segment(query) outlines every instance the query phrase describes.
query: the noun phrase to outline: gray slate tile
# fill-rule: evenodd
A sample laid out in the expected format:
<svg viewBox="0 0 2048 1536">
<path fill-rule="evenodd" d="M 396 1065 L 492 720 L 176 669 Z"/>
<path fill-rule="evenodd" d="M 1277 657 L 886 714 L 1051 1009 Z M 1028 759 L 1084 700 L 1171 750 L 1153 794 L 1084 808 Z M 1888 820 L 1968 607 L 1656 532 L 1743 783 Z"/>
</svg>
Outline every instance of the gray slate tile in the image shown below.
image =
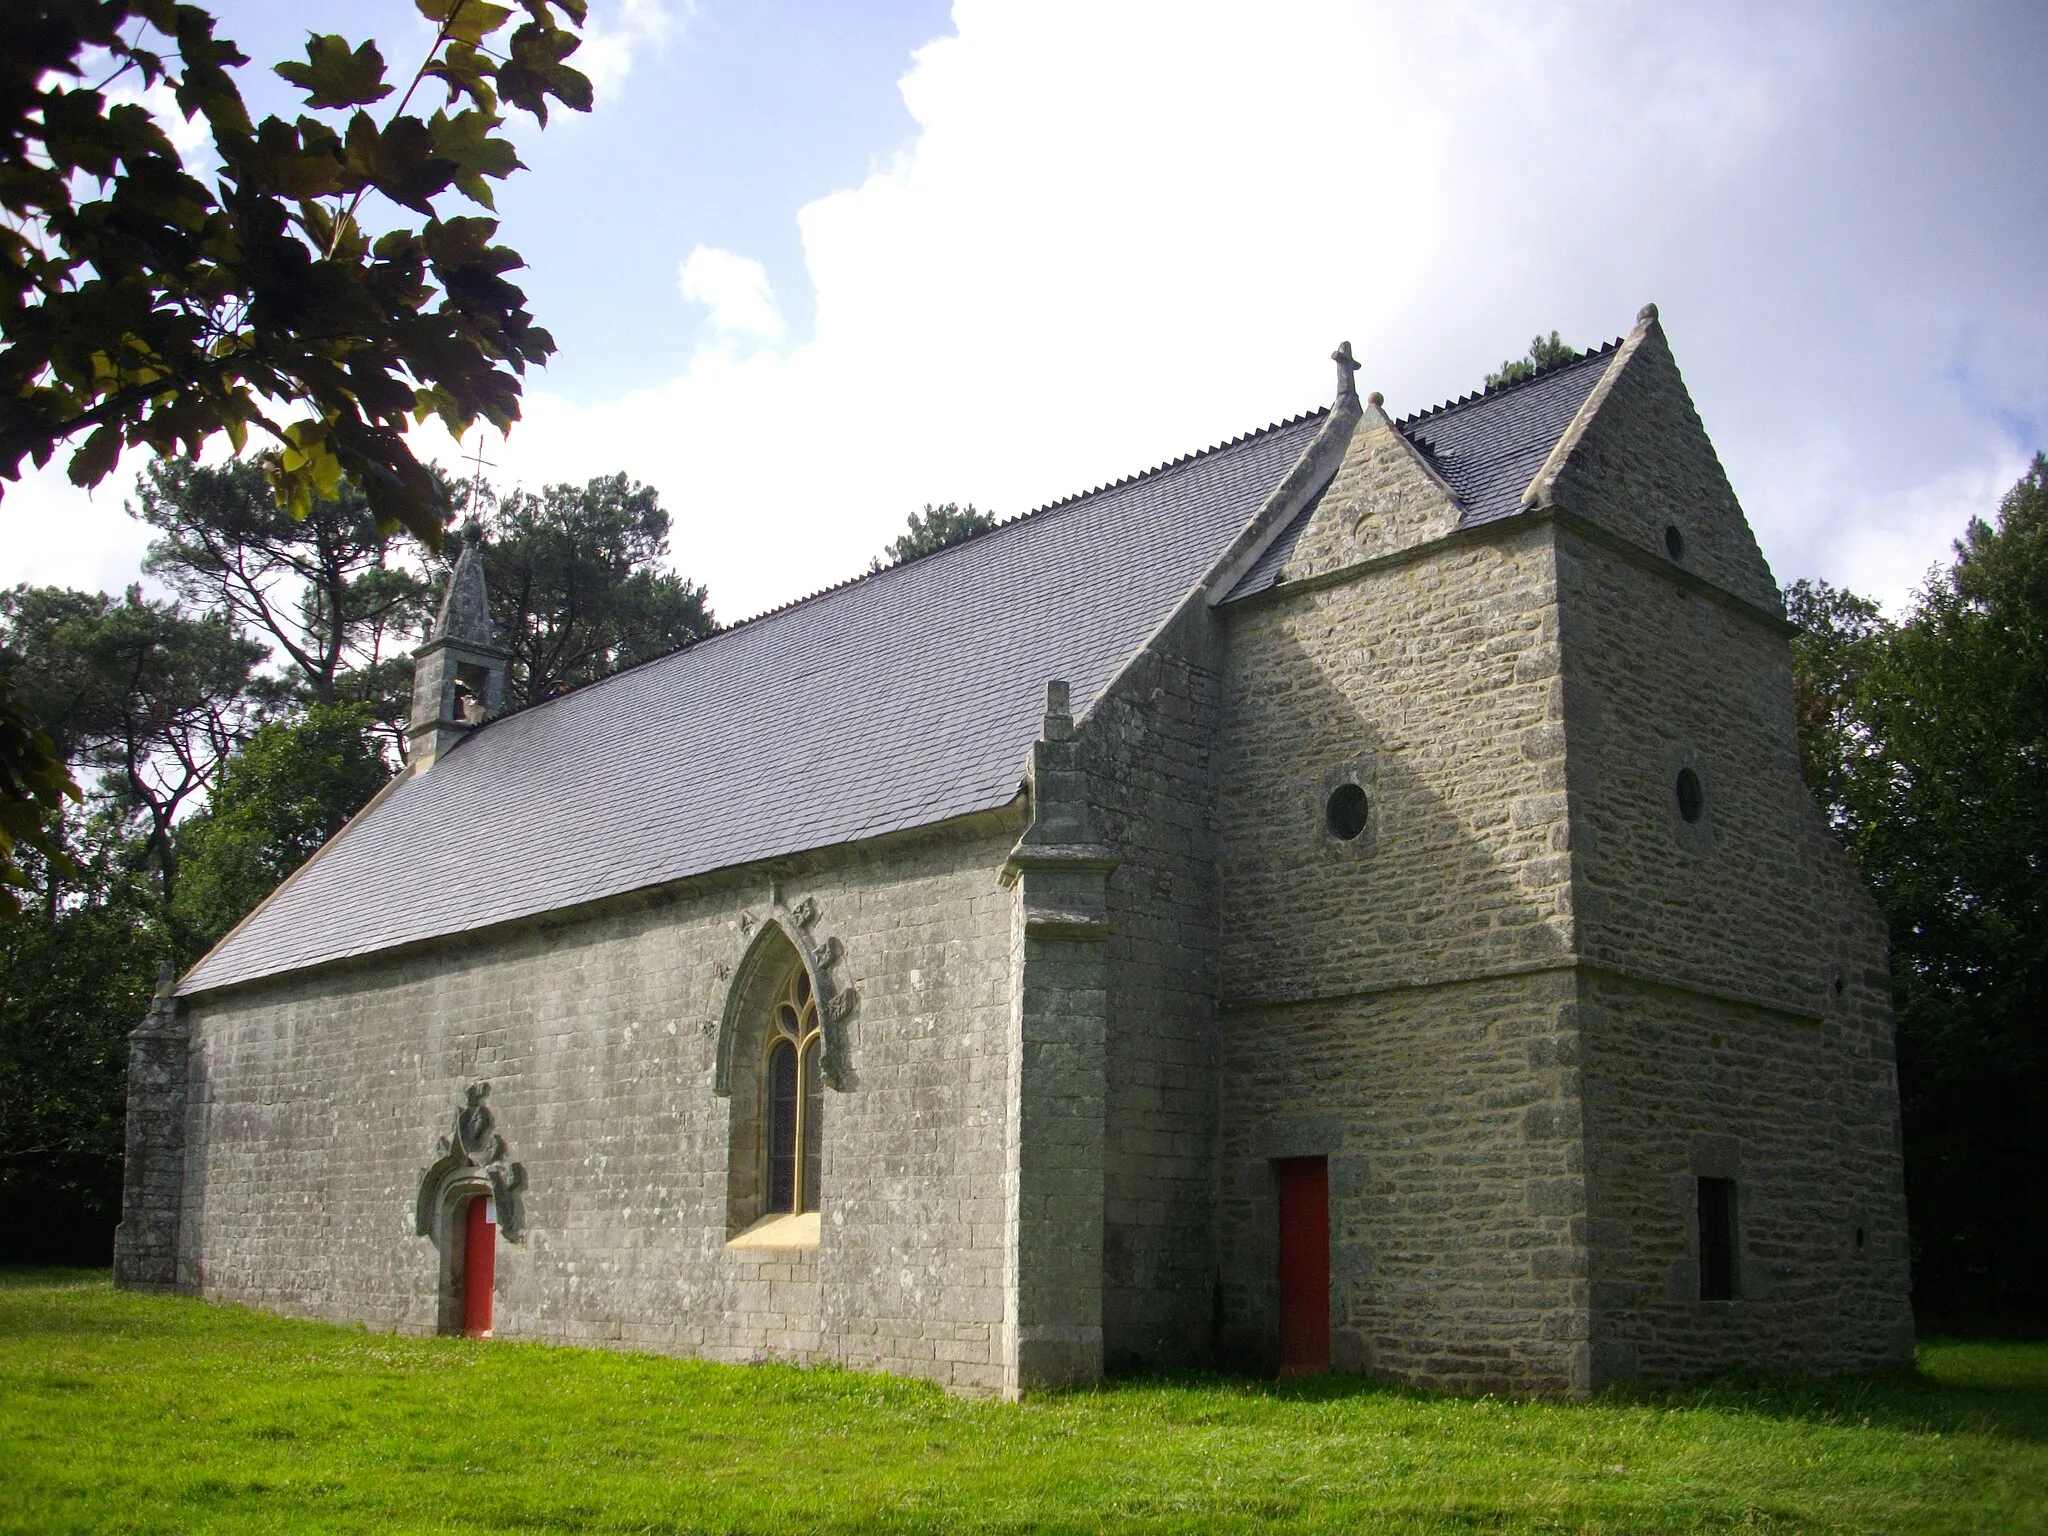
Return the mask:
<svg viewBox="0 0 2048 1536">
<path fill-rule="evenodd" d="M 1036 512 L 945 551 L 832 589 L 575 692 L 491 721 L 357 820 L 184 978 L 183 995 L 586 903 L 712 871 L 994 808 L 1013 798 L 1042 714 L 1046 679 L 1068 679 L 1077 711 L 1093 699 L 1262 506 L 1322 425 L 1319 412 Z"/>
</svg>

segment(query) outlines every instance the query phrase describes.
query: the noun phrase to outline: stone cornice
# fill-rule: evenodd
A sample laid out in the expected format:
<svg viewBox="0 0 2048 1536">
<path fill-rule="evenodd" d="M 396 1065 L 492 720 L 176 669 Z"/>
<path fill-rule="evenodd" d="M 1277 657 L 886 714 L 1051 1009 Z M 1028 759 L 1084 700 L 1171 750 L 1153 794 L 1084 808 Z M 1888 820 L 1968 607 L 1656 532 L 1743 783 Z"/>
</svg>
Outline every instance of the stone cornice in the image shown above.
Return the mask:
<svg viewBox="0 0 2048 1536">
<path fill-rule="evenodd" d="M 1218 1013 L 1235 1014 L 1303 1008 L 1342 1002 L 1369 1000 L 1405 992 L 1424 991 L 1544 974 L 1577 972 L 1745 1007 L 1810 1024 L 1821 1022 L 1827 1015 L 1759 995 L 1705 986 L 1576 957 L 1396 978 L 1377 985 L 1265 998 L 1221 998 L 1217 1004 Z"/>
<path fill-rule="evenodd" d="M 318 976 L 368 969 L 405 960 L 512 940 L 524 934 L 566 928 L 679 900 L 710 897 L 769 878 L 788 880 L 803 872 L 815 875 L 854 861 L 1005 832 L 1018 825 L 1025 797 L 1021 792 L 1001 805 L 850 841 L 703 872 L 606 896 L 572 906 L 552 908 L 466 929 L 460 929 L 238 980 L 225 985 L 180 992 L 180 1002 L 198 1004 L 239 993 L 293 984 Z M 395 778 L 380 795 L 400 781 Z"/>
<path fill-rule="evenodd" d="M 1688 591 L 1696 593 L 1781 635 L 1791 636 L 1798 628 L 1782 616 L 1630 543 L 1588 519 L 1557 506 L 1545 505 L 1471 527 L 1459 528 L 1442 537 L 1292 582 L 1286 582 L 1225 604 L 1222 613 L 1268 607 L 1289 596 L 1317 592 L 1350 583 L 1376 573 L 1421 561 L 1443 552 L 1552 524 Z"/>
</svg>

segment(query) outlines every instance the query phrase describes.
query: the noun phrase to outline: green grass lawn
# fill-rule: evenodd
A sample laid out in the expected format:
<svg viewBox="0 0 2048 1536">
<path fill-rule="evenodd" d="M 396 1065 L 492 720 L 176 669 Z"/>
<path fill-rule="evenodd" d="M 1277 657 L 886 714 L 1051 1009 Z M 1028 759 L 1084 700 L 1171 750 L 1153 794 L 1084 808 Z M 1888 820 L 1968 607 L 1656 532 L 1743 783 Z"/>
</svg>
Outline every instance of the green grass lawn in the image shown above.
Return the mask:
<svg viewBox="0 0 2048 1536">
<path fill-rule="evenodd" d="M 1268 1527 L 1382 1531 L 2048 1531 L 2048 1343 L 1926 1342 L 1917 1373 L 1849 1382 L 1728 1381 L 1691 1393 L 1571 1405 L 1455 1400 L 1341 1377 L 1283 1385 L 1224 1378 L 1131 1379 L 1016 1405 L 959 1401 L 928 1387 L 847 1371 L 717 1366 L 597 1351 L 393 1337 L 190 1302 L 115 1294 L 101 1272 L 0 1272 L 0 1531 L 296 1531 L 1245 1530 Z"/>
</svg>

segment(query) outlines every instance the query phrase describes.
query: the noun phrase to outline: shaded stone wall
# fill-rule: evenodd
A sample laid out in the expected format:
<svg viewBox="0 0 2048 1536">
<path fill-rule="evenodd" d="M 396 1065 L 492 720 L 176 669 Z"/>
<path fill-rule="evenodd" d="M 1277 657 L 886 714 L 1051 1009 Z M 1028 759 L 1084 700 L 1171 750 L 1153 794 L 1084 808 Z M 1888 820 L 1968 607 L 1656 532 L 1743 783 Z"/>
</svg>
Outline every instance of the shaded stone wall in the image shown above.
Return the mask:
<svg viewBox="0 0 2048 1536">
<path fill-rule="evenodd" d="M 1577 1015 L 1585 1078 L 1586 1155 L 1591 1190 L 1592 1324 L 1595 1385 L 1632 1377 L 1667 1385 L 1732 1367 L 1830 1372 L 1910 1363 L 1914 1333 L 1907 1298 L 1907 1236 L 1898 1182 L 1896 1107 L 1872 998 L 1865 995 L 1823 1019 L 1802 1018 L 1587 970 Z M 1700 1299 L 1697 1190 L 1700 1177 L 1736 1180 L 1738 1238 L 1736 1300 Z"/>
<path fill-rule="evenodd" d="M 1545 972 L 1226 1012 L 1223 1031 L 1222 1354 L 1240 1368 L 1272 1370 L 1278 1333 L 1276 1159 L 1327 1156 L 1330 1170 L 1333 1364 L 1340 1370 L 1366 1371 L 1453 1391 L 1569 1394 L 1587 1388 L 1584 1211 L 1572 972 Z"/>
<path fill-rule="evenodd" d="M 1004 1272 L 1008 1301 L 1003 1350 L 1006 1392 L 1094 1381 L 1103 1370 L 1102 1300 L 1104 1211 L 1105 1041 L 1108 1026 L 1107 881 L 1116 864 L 1111 850 L 1096 841 L 1089 789 L 1065 680 L 1048 680 L 1041 736 L 1030 753 L 1028 825 L 1004 867 L 1003 878 L 1014 894 L 1009 972 L 1012 990 L 1004 1174 L 1009 1239 Z"/>
<path fill-rule="evenodd" d="M 1881 917 L 1806 791 L 1799 769 L 1788 638 L 1772 615 L 1701 592 L 1675 563 L 1623 551 L 1569 527 L 1561 530 L 1559 562 L 1581 954 L 1585 955 L 1587 1151 L 1592 1186 L 1595 1374 L 1671 1380 L 1738 1363 L 1837 1371 L 1910 1358 L 1905 1222 L 1886 937 Z M 1699 1300 L 1697 1180 L 1735 1178 L 1743 1249 L 1737 1302 Z M 1694 771 L 1705 793 L 1698 821 L 1682 817 L 1675 784 L 1681 768 Z"/>
<path fill-rule="evenodd" d="M 1552 531 L 1539 521 L 1381 559 L 1230 609 L 1221 803 L 1221 984 L 1224 1007 L 1220 1185 L 1221 1339 L 1231 1360 L 1270 1364 L 1275 1338 L 1276 1240 L 1272 1160 L 1317 1154 L 1331 1158 L 1334 1347 L 1337 1364 L 1460 1389 L 1579 1391 L 1587 1384 L 1584 1198 L 1570 964 L 1574 938 Z M 1328 831 L 1323 808 L 1333 785 L 1361 784 L 1371 807 L 1365 832 L 1347 843 Z"/>
<path fill-rule="evenodd" d="M 161 1290 L 178 1289 L 186 1157 L 185 1139 L 189 1081 L 189 1029 L 182 1008 L 161 986 L 147 1019 L 129 1036 L 122 1217 L 115 1234 L 114 1268 L 116 1283 L 126 1288 Z"/>
<path fill-rule="evenodd" d="M 1568 528 L 1561 532 L 1559 564 L 1576 838 L 1580 948 L 1586 958 L 1618 970 L 1818 1016 L 1831 1006 L 1835 981 L 1885 969 L 1883 922 L 1844 851 L 1825 826 L 1800 776 L 1789 642 L 1780 622 L 1686 586 L 1651 556 L 1639 562 Z M 1699 821 L 1681 819 L 1676 776 L 1689 767 L 1704 789 Z"/>
<path fill-rule="evenodd" d="M 981 1392 L 1001 1389 L 1005 1227 L 1003 1176 L 1012 899 L 996 878 L 1019 828 L 1012 813 L 932 839 L 781 867 L 784 900 L 816 902 L 816 933 L 844 946 L 838 976 L 859 994 L 847 1031 L 852 1091 L 824 1093 L 823 1234 L 818 1250 L 729 1250 L 727 1163 L 732 1102 L 711 1093 L 716 1030 L 730 976 L 749 944 L 738 919 L 767 912 L 765 881 L 698 882 L 665 900 L 195 1001 L 185 1217 L 189 1283 L 205 1295 L 302 1315 L 423 1333 L 436 1327 L 438 1254 L 413 1228 L 415 1193 L 472 1082 L 488 1080 L 498 1129 L 526 1173 L 524 1241 L 499 1244 L 497 1336 L 618 1344 L 738 1361 L 769 1353 L 889 1369 Z"/>
<path fill-rule="evenodd" d="M 1105 1058 L 1107 1104 L 1104 1151 L 1103 1326 L 1107 1361 L 1201 1364 L 1210 1359 L 1215 1289 L 1217 885 L 1215 831 L 1221 626 L 1198 599 L 1182 610 L 1092 708 L 1081 733 L 1098 831 L 1120 861 L 1109 882 L 1109 1000 Z"/>
</svg>

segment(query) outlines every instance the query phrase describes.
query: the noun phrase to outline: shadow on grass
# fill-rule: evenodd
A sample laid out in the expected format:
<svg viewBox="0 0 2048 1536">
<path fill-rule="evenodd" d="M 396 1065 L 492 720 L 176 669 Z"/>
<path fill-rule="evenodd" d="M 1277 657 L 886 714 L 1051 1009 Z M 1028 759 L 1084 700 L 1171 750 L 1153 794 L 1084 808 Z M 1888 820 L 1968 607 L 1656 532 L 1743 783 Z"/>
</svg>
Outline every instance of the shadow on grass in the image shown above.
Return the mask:
<svg viewBox="0 0 2048 1536">
<path fill-rule="evenodd" d="M 2048 1344 L 1958 1340 L 1923 1340 L 1922 1365 L 1876 1373 L 1826 1378 L 1737 1371 L 1686 1389 L 1658 1390 L 1622 1384 L 1601 1394 L 1592 1406 L 1769 1418 L 1837 1428 L 1879 1428 L 1914 1435 L 1972 1434 L 2026 1443 L 2048 1443 Z M 1267 1400 L 1277 1404 L 1374 1400 L 1420 1404 L 1458 1401 L 1445 1394 L 1364 1376 L 1332 1374 L 1279 1381 L 1215 1373 L 1128 1371 L 1107 1378 L 1098 1392 L 1142 1394 L 1188 1392 L 1191 1399 Z"/>
<path fill-rule="evenodd" d="M 1999 1343 L 2048 1341 L 2048 1314 L 2000 1313 L 1996 1314 L 1964 1314 L 1917 1318 L 1918 1333 L 1922 1339 L 1946 1342 L 1964 1340 Z"/>
<path fill-rule="evenodd" d="M 1690 1390 L 1654 1394 L 1616 1390 L 1602 1400 L 1652 1405 L 1669 1411 L 1702 1411 L 1769 1417 L 1840 1428 L 1879 1428 L 1917 1435 L 1971 1434 L 2034 1444 L 2048 1443 L 2048 1384 L 2039 1379 L 1945 1380 L 1922 1367 L 1874 1374 L 1824 1379 L 1732 1373 Z"/>
<path fill-rule="evenodd" d="M 1279 1379 L 1230 1372 L 1189 1369 L 1153 1369 L 1134 1364 L 1113 1369 L 1099 1385 L 1073 1387 L 1062 1392 L 1085 1395 L 1194 1393 L 1234 1400 L 1265 1400 L 1288 1403 L 1311 1403 L 1371 1399 L 1418 1402 L 1457 1401 L 1446 1394 L 1377 1377 L 1336 1372 Z"/>
<path fill-rule="evenodd" d="M 112 1271 L 105 1268 L 0 1265 L 0 1289 L 53 1288 L 67 1289 L 93 1287 L 112 1288 Z"/>
<path fill-rule="evenodd" d="M 1875 1374 L 1826 1378 L 1734 1372 L 1688 1389 L 1659 1391 L 1625 1385 L 1609 1389 L 1592 1405 L 1778 1419 L 1838 1428 L 1880 1428 L 1913 1435 L 1968 1434 L 2032 1444 L 2048 1443 L 2048 1343 L 1977 1338 L 1922 1338 L 1918 1367 Z M 1186 1396 L 1184 1415 L 1169 1402 L 1158 1405 L 1169 1418 L 1207 1419 L 1261 1401 L 1283 1406 L 1376 1401 L 1388 1406 L 1446 1404 L 1459 1401 L 1445 1394 L 1370 1377 L 1334 1373 L 1279 1381 L 1226 1373 L 1129 1369 L 1114 1373 L 1097 1386 L 1043 1396 Z M 38 1307 L 22 1298 L 11 1305 L 5 1328 L 12 1333 L 183 1333 L 208 1326 L 204 1304 L 184 1303 L 196 1311 L 180 1315 L 149 1308 L 134 1316 L 124 1307 L 81 1315 L 74 1307 Z M 0 1266 L 0 1292 L 109 1290 L 112 1277 L 107 1269 Z M 867 1373 L 814 1368 L 799 1373 L 798 1393 L 831 1383 L 849 1392 L 873 1392 Z M 256 1312 L 250 1317 L 286 1330 L 297 1325 Z M 912 1390 L 920 1384 L 891 1383 Z"/>
</svg>

